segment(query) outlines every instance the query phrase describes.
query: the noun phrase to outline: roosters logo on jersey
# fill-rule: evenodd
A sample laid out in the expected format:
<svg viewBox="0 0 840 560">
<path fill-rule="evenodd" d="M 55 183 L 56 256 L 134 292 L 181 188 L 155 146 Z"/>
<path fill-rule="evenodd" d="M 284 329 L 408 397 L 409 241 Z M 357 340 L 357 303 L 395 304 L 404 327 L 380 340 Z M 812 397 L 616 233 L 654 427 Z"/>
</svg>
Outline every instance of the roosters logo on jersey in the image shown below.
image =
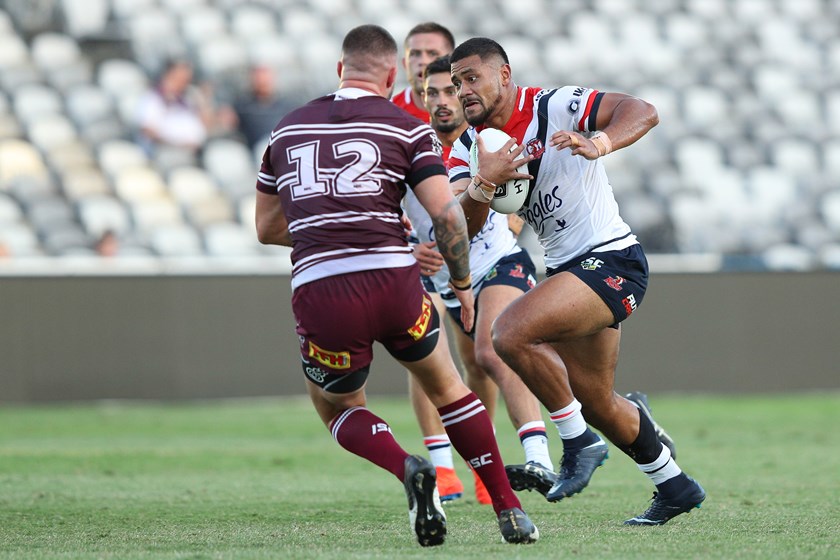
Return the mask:
<svg viewBox="0 0 840 560">
<path fill-rule="evenodd" d="M 530 155 L 534 156 L 535 159 L 541 157 L 545 151 L 545 148 L 542 141 L 538 138 L 530 139 L 526 144 L 526 152 Z"/>
<path fill-rule="evenodd" d="M 335 352 L 326 350 L 317 346 L 310 340 L 309 345 L 308 356 L 322 364 L 333 369 L 346 369 L 350 368 L 350 361 L 351 363 L 350 353 L 346 351 Z"/>
<path fill-rule="evenodd" d="M 422 304 L 421 313 L 416 322 L 407 332 L 415 340 L 419 340 L 425 336 L 431 318 L 432 310 L 432 306 L 431 301 L 428 297 L 424 295 Z"/>
</svg>

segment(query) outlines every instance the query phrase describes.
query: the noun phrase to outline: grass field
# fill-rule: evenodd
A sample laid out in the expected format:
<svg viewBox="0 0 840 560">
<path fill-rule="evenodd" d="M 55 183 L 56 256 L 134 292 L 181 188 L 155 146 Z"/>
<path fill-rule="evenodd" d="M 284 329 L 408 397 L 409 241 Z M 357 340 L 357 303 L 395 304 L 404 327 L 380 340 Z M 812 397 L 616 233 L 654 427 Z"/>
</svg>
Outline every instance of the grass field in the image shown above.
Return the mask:
<svg viewBox="0 0 840 560">
<path fill-rule="evenodd" d="M 305 399 L 274 399 L 186 404 L 99 403 L 90 405 L 0 408 L 0 558 L 168 558 L 189 559 L 219 558 L 382 559 L 409 558 L 840 558 L 840 393 L 775 397 L 651 396 L 655 414 L 677 440 L 681 466 L 704 484 L 709 496 L 703 508 L 659 528 L 625 528 L 620 522 L 645 508 L 653 489 L 629 459 L 616 450 L 582 495 L 553 505 L 534 493 L 521 493 L 523 505 L 540 528 L 541 541 L 531 546 L 502 545 L 491 508 L 477 505 L 471 495 L 447 507 L 450 534 L 444 547 L 420 549 L 409 529 L 402 486 L 390 475 L 343 451 L 330 437 Z M 391 423 L 394 434 L 411 453 L 423 450 L 407 400 L 374 398 L 369 405 Z M 496 423 L 502 452 L 508 462 L 521 462 L 522 453 L 512 428 L 501 415 Z M 551 442 L 555 461 L 560 458 L 560 440 L 553 432 Z M 460 468 L 463 480 L 472 488 L 467 468 Z"/>
</svg>

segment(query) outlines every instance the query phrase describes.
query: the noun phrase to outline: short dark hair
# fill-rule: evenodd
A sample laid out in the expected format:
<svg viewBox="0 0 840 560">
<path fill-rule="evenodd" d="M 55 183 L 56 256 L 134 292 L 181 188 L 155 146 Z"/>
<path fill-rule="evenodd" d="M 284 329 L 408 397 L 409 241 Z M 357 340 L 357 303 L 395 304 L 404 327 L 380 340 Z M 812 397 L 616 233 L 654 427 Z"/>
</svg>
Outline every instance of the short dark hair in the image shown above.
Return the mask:
<svg viewBox="0 0 840 560">
<path fill-rule="evenodd" d="M 493 56 L 497 56 L 501 58 L 505 64 L 509 64 L 509 60 L 507 54 L 498 42 L 485 37 L 474 37 L 463 42 L 455 48 L 450 57 L 451 64 L 468 57 L 478 55 L 483 62 Z"/>
<path fill-rule="evenodd" d="M 449 45 L 450 50 L 455 47 L 455 40 L 453 34 L 445 27 L 435 22 L 423 22 L 413 27 L 408 33 L 404 42 L 404 48 L 407 48 L 409 39 L 414 35 L 428 33 L 434 33 L 442 35 Z"/>
<path fill-rule="evenodd" d="M 361 54 L 379 56 L 395 55 L 397 52 L 397 46 L 396 42 L 390 33 L 385 29 L 377 25 L 365 24 L 354 28 L 347 33 L 342 44 L 342 52 L 347 55 L 354 55 Z"/>
<path fill-rule="evenodd" d="M 434 60 L 425 67 L 423 73 L 423 80 L 427 79 L 430 75 L 440 73 L 445 73 L 449 76 L 451 68 L 450 57 L 449 55 L 444 55 Z"/>
</svg>

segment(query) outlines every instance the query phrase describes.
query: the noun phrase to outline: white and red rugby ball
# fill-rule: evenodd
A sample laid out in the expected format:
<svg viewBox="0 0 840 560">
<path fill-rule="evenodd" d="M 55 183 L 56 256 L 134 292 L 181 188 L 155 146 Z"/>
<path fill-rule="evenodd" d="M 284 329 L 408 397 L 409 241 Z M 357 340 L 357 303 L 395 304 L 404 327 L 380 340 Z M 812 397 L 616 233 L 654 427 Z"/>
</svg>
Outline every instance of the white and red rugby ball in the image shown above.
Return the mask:
<svg viewBox="0 0 840 560">
<path fill-rule="evenodd" d="M 494 197 L 489 206 L 495 211 L 504 214 L 509 214 L 517 212 L 525 202 L 528 194 L 529 179 L 513 179 L 497 186 Z M 478 133 L 481 137 L 486 151 L 493 152 L 500 150 L 511 137 L 502 130 L 491 128 L 486 128 Z M 475 176 L 478 172 L 478 149 L 477 140 L 472 143 L 470 151 L 470 159 L 469 163 L 471 176 Z M 528 168 L 526 163 L 516 170 L 520 173 L 528 174 Z M 518 147 L 514 144 L 510 151 Z"/>
</svg>

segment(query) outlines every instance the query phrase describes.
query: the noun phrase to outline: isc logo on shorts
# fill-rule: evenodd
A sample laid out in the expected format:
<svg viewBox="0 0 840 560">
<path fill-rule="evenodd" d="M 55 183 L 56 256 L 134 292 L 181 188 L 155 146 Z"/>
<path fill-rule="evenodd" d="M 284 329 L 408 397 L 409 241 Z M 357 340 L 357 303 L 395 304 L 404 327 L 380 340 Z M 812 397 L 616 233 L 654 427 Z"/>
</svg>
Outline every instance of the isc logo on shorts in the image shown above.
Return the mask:
<svg viewBox="0 0 840 560">
<path fill-rule="evenodd" d="M 415 340 L 420 340 L 426 334 L 431 316 L 432 310 L 432 305 L 431 301 L 427 295 L 423 295 L 423 299 L 421 313 L 416 322 L 407 332 Z"/>
<path fill-rule="evenodd" d="M 314 359 L 324 365 L 334 369 L 346 369 L 350 368 L 350 353 L 346 351 L 336 352 L 326 350 L 321 348 L 309 340 L 309 345 L 308 356 Z"/>
</svg>

